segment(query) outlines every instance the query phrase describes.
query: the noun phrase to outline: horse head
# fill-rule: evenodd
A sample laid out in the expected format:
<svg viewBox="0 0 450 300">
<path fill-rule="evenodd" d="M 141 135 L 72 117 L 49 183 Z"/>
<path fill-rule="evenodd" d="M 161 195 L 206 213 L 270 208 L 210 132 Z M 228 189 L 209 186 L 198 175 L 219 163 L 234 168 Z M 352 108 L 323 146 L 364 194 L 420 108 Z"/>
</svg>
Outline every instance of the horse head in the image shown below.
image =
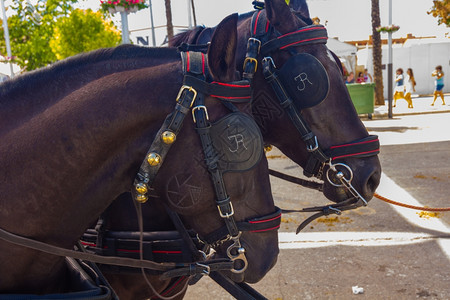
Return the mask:
<svg viewBox="0 0 450 300">
<path fill-rule="evenodd" d="M 196 134 L 187 134 L 183 132 L 204 130 L 194 128 L 194 122 L 187 122 L 180 133 L 159 172 L 154 185 L 156 193 L 160 195 L 160 199 L 166 201 L 170 208 L 179 214 L 187 227 L 196 231 L 202 240 L 213 247 L 218 257 L 244 257 L 235 260 L 235 269 L 229 272 L 234 281 L 258 282 L 275 263 L 278 252 L 277 232 L 271 228 L 234 232 L 233 223 L 236 222 L 238 230 L 241 223 L 264 216 L 271 216 L 276 210 L 273 204 L 267 170 L 267 162 L 262 151 L 262 141 L 258 127 L 254 126 L 256 136 L 248 133 L 248 125 L 244 114 L 235 110 L 230 114 L 229 105 L 222 105 L 223 100 L 216 94 L 206 96 L 204 105 L 193 107 L 194 116 L 200 112 L 207 112 L 210 129 L 215 148 L 206 150 L 218 153 L 210 156 L 200 150 L 205 148 L 205 140 L 200 141 Z M 233 15 L 221 21 L 213 35 L 207 54 L 207 64 L 213 83 L 227 88 L 238 87 L 240 83 L 234 83 L 236 75 L 235 60 L 237 40 L 237 15 Z M 233 104 L 241 111 L 249 110 L 248 102 Z M 207 196 L 216 193 L 216 201 Z M 224 187 L 217 176 L 222 174 Z M 232 123 L 228 122 L 229 118 L 236 118 Z M 221 170 L 216 173 L 216 164 Z M 237 251 L 245 251 L 242 256 Z M 231 199 L 231 208 L 227 203 Z M 211 175 L 216 183 L 210 180 Z M 236 221 L 230 222 L 231 217 Z"/>
<path fill-rule="evenodd" d="M 275 146 L 304 169 L 305 175 L 317 177 L 324 180 L 323 192 L 326 197 L 335 202 L 341 202 L 357 194 L 362 198 L 370 200 L 379 184 L 381 169 L 377 154 L 379 144 L 377 138 L 370 136 L 359 118 L 353 105 L 341 74 L 340 63 L 332 52 L 325 45 L 327 37 L 325 27 L 318 25 L 312 25 L 310 19 L 305 17 L 306 11 L 296 12 L 290 9 L 283 0 L 265 0 L 265 9 L 257 12 L 238 25 L 239 44 L 237 65 L 249 65 L 250 72 L 257 70 L 252 77 L 253 97 L 253 114 L 262 131 L 265 142 Z M 353 190 L 343 187 L 334 176 L 338 173 L 351 182 Z M 256 55 L 251 58 L 252 50 Z"/>
</svg>

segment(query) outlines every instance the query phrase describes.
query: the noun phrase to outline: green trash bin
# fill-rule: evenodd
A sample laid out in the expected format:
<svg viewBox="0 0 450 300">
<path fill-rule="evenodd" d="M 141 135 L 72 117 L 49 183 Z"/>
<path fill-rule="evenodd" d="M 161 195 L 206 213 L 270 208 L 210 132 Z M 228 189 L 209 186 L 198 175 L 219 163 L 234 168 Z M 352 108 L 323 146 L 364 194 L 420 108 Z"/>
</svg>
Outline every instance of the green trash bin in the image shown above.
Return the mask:
<svg viewBox="0 0 450 300">
<path fill-rule="evenodd" d="M 350 96 L 358 114 L 369 114 L 369 119 L 374 111 L 374 95 L 375 83 L 366 83 L 362 84 L 356 83 L 354 84 L 347 84 L 347 88 L 349 92 Z"/>
</svg>

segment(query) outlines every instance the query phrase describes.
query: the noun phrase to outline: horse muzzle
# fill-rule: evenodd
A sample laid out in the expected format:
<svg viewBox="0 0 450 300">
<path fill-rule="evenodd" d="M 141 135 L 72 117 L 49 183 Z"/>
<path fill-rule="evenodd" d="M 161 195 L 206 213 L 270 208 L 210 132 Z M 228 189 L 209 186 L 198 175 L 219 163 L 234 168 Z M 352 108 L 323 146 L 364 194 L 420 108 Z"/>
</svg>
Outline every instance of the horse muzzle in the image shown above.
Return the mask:
<svg viewBox="0 0 450 300">
<path fill-rule="evenodd" d="M 373 196 L 379 184 L 381 175 L 381 168 L 379 160 L 377 156 L 370 156 L 372 157 L 360 158 L 350 158 L 344 161 L 334 162 L 330 162 L 325 168 L 323 172 L 323 178 L 324 182 L 323 191 L 324 195 L 330 200 L 338 203 L 346 200 L 352 197 L 358 198 L 366 204 Z"/>
</svg>

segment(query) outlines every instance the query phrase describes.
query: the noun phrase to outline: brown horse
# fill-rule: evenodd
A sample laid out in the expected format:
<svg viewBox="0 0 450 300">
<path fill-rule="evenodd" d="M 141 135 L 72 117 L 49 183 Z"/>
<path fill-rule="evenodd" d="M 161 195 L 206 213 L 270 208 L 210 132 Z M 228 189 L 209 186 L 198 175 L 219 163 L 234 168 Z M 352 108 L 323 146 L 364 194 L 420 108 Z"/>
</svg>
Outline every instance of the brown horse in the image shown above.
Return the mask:
<svg viewBox="0 0 450 300">
<path fill-rule="evenodd" d="M 174 49 L 150 49 L 131 46 L 121 46 L 114 49 L 105 49 L 74 57 L 40 70 L 22 75 L 0 86 L 0 167 L 1 171 L 0 204 L 0 228 L 13 234 L 68 249 L 72 247 L 91 223 L 118 197 L 130 191 L 135 177 L 153 139 L 170 112 L 174 116 L 174 107 L 185 113 L 189 110 L 183 106 L 191 90 L 183 87 L 176 105 L 177 94 L 184 82 L 180 54 Z M 214 203 L 217 185 L 212 183 L 204 162 L 202 144 L 196 131 L 201 131 L 202 143 L 205 139 L 205 130 L 195 129 L 193 121 L 185 121 L 177 138 L 164 160 L 155 179 L 152 193 L 160 196 L 155 205 L 166 205 L 180 215 L 186 226 L 204 237 L 223 227 L 224 220 L 234 219 L 238 223 L 249 219 L 272 214 L 276 211 L 271 194 L 265 157 L 240 172 L 223 173 L 224 186 L 235 210 L 227 213 L 229 203 Z M 73 291 L 67 276 L 67 269 L 63 258 L 10 243 L 2 237 L 0 244 L 0 294 L 40 294 Z M 249 254 L 247 268 L 238 271 L 240 278 L 258 281 L 275 263 L 279 248 L 276 230 L 266 230 L 262 232 L 246 232 L 232 241 L 240 241 Z M 213 42 L 208 54 L 209 66 L 214 82 L 229 82 L 235 79 L 234 48 L 228 46 L 236 42 L 236 30 L 227 32 L 223 31 Z M 197 122 L 206 121 L 197 116 L 207 110 L 210 122 L 223 121 L 230 111 L 217 98 L 205 95 L 204 104 L 196 109 Z M 220 240 L 215 249 L 218 257 L 227 257 L 229 242 Z M 235 26 L 234 18 L 229 18 L 223 27 Z M 262 145 L 253 153 L 262 157 Z M 225 215 L 220 217 L 216 205 L 221 206 L 220 213 Z M 192 197 L 182 197 L 183 190 Z M 229 147 L 237 146 L 232 139 Z M 126 219 L 135 218 L 128 213 Z"/>
<path fill-rule="evenodd" d="M 322 102 L 302 110 L 301 114 L 317 137 L 320 147 L 324 149 L 343 149 L 340 145 L 364 143 L 371 143 L 366 130 L 357 115 L 342 79 L 337 58 L 322 44 L 300 44 L 294 49 L 299 53 L 309 53 L 318 59 L 325 69 L 328 76 L 323 80 L 329 80 L 328 94 Z M 272 88 L 265 80 L 262 70 L 259 64 L 252 83 L 254 92 L 252 106 L 252 110 L 262 131 L 265 142 L 275 145 L 294 161 L 306 168 L 309 154 L 305 141 L 280 103 Z M 336 186 L 332 180 L 328 181 L 325 175 L 330 166 L 340 168 L 345 165 L 341 170 L 348 176 L 348 172 L 352 172 L 353 176 L 352 184 L 360 195 L 367 200 L 370 200 L 379 182 L 381 171 L 377 155 L 354 155 L 354 152 L 334 156 L 333 164 L 324 164 L 321 180 L 324 179 L 324 192 L 327 197 L 336 202 L 344 202 L 355 194 L 344 186 Z M 295 8 L 302 9 L 295 13 L 291 12 L 282 0 L 280 1 L 266 1 L 266 10 L 261 12 L 273 28 L 268 40 L 273 40 L 279 35 L 286 34 L 310 27 L 309 13 L 304 1 L 291 1 Z M 153 295 L 139 275 L 107 274 L 114 288 L 126 299 L 139 299 Z M 251 37 L 252 19 L 254 12 L 239 16 L 238 27 L 237 60 L 236 64 L 241 71 L 246 56 L 248 39 Z M 213 33 L 217 36 L 222 27 L 218 25 L 217 29 L 199 27 L 176 36 L 171 42 L 171 46 L 179 46 L 183 42 L 190 44 L 206 43 L 211 40 Z M 131 202 L 124 197 L 110 209 L 110 221 L 108 225 L 110 230 L 121 230 L 126 226 L 131 232 L 137 229 L 126 220 L 121 219 L 117 212 L 131 207 Z M 283 66 L 293 55 L 292 51 L 282 50 L 274 52 L 272 58 L 277 66 Z M 159 281 L 156 275 L 151 282 L 160 287 L 159 292 L 168 291 L 172 286 L 169 281 Z M 147 230 L 172 229 L 169 220 L 165 228 L 148 225 Z M 264 56 L 260 55 L 256 58 L 260 64 Z M 145 212 L 150 215 L 155 212 L 148 208 Z M 308 101 L 308 99 L 293 99 L 297 101 Z M 173 295 L 172 289 L 168 295 Z M 176 288 L 181 289 L 180 283 Z M 232 31 L 233 27 L 226 30 Z"/>
</svg>

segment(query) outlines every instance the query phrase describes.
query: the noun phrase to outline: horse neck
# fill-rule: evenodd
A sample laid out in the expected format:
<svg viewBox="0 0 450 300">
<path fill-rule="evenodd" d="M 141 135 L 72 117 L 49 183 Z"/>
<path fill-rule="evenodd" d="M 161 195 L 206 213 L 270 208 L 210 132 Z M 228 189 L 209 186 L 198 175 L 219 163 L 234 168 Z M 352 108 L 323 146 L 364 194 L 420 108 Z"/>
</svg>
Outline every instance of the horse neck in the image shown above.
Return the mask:
<svg viewBox="0 0 450 300">
<path fill-rule="evenodd" d="M 87 227 L 86 220 L 90 221 L 102 212 L 114 198 L 130 187 L 139 164 L 144 157 L 153 137 L 172 107 L 181 82 L 181 69 L 178 74 L 174 69 L 180 69 L 179 61 L 164 65 L 166 69 L 159 66 L 117 73 L 102 77 L 73 91 L 47 107 L 43 113 L 35 113 L 33 118 L 17 122 L 18 126 L 2 135 L 3 142 L 0 148 L 2 165 L 8 175 L 1 189 L 2 199 L 16 199 L 16 210 L 13 218 L 28 220 L 29 226 L 22 227 L 18 233 L 26 234 L 42 240 L 51 240 L 62 229 L 55 226 L 63 216 L 75 221 L 64 228 L 68 238 L 62 239 L 61 243 L 70 242 Z M 53 203 L 51 212 L 58 211 L 43 220 L 39 215 L 28 216 L 27 214 L 33 207 L 37 211 L 46 202 Z M 17 196 L 21 184 L 18 178 L 30 183 L 29 189 Z M 2 216 L 6 224 L 12 216 Z M 73 207 L 83 207 L 83 210 L 72 210 Z"/>
<path fill-rule="evenodd" d="M 8 130 L 15 127 L 19 121 L 32 118 L 63 99 L 71 93 L 103 77 L 116 73 L 156 66 L 176 59 L 180 56 L 173 49 L 161 48 L 156 49 L 125 45 L 114 48 L 103 49 L 75 56 L 41 69 L 26 73 L 4 83 L 0 91 L 0 132 Z M 16 117 L 20 115 L 20 120 Z"/>
</svg>

